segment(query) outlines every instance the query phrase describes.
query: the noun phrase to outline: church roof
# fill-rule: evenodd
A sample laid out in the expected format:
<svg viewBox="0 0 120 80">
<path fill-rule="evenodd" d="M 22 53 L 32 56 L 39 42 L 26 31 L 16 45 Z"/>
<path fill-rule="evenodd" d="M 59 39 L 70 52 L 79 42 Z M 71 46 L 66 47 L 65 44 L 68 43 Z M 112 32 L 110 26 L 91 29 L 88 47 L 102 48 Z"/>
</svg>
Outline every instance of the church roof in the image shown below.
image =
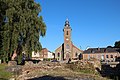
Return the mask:
<svg viewBox="0 0 120 80">
<path fill-rule="evenodd" d="M 62 47 L 63 46 L 64 48 L 63 44 L 64 46 L 64 43 L 60 45 L 55 51 Z"/>
<path fill-rule="evenodd" d="M 72 43 L 72 46 L 80 51 L 84 52 L 81 50 Z"/>
</svg>

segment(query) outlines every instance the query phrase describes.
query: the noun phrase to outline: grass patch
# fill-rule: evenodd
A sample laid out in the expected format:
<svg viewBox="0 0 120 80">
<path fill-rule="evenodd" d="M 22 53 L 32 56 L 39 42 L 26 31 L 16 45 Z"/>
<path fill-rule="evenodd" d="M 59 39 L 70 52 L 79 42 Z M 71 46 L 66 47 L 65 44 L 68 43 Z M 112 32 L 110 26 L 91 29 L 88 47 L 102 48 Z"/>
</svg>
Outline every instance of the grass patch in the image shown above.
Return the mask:
<svg viewBox="0 0 120 80">
<path fill-rule="evenodd" d="M 10 78 L 12 75 L 12 73 L 6 71 L 5 69 L 7 65 L 8 64 L 0 64 L 0 80 L 3 79 L 1 80 L 6 80 Z"/>
</svg>

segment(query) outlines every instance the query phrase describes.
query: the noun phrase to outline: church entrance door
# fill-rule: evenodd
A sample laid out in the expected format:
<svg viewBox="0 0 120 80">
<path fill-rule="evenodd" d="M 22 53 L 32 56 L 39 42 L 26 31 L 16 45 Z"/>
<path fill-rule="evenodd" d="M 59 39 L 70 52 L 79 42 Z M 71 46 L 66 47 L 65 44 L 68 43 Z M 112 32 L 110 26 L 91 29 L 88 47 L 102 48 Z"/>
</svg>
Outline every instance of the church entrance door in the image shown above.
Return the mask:
<svg viewBox="0 0 120 80">
<path fill-rule="evenodd" d="M 70 53 L 68 51 L 66 54 L 66 60 L 68 61 L 70 58 Z"/>
</svg>

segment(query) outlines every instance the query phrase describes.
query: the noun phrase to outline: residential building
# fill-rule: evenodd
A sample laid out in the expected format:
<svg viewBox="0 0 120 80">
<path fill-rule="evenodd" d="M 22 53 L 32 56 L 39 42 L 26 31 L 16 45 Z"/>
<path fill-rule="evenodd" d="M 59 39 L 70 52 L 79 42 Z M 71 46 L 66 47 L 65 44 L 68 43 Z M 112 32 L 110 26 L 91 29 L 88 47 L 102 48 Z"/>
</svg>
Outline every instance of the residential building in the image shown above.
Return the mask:
<svg viewBox="0 0 120 80">
<path fill-rule="evenodd" d="M 50 51 L 46 48 L 44 48 L 39 52 L 34 52 L 33 50 L 32 55 L 32 59 L 37 60 L 52 59 L 54 58 L 54 53 Z"/>
<path fill-rule="evenodd" d="M 120 49 L 120 48 L 90 48 L 86 50 L 83 52 L 83 59 L 86 60 L 91 60 L 89 59 L 93 58 L 104 61 L 116 61 L 114 60 L 118 57 L 120 57 L 120 51 L 119 53 Z"/>
</svg>

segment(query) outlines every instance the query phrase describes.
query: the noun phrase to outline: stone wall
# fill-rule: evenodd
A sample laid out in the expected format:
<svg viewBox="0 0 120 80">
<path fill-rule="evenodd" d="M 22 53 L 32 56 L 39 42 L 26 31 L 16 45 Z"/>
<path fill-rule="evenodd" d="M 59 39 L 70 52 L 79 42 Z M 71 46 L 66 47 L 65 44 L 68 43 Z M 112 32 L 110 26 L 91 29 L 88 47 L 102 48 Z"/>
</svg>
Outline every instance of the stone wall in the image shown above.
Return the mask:
<svg viewBox="0 0 120 80">
<path fill-rule="evenodd" d="M 51 71 L 56 68 L 61 67 L 63 66 L 58 62 L 52 62 L 46 61 L 42 61 L 36 64 L 35 65 L 32 61 L 28 61 L 26 62 L 25 63 L 25 64 L 22 69 L 23 74 L 28 74 L 32 71 L 34 70 L 45 71 Z"/>
<path fill-rule="evenodd" d="M 17 77 L 17 80 L 24 80 L 36 77 L 39 77 L 40 75 L 34 73 L 40 73 L 44 72 L 42 73 L 46 72 L 59 71 L 57 70 L 62 71 L 67 71 L 68 69 L 71 70 L 71 68 L 74 72 L 74 70 L 77 71 L 75 70 L 80 71 L 82 70 L 83 72 L 84 69 L 91 70 L 89 71 L 94 72 L 95 70 L 95 66 L 93 64 L 99 63 L 94 61 L 92 62 L 84 61 L 80 60 L 82 61 L 77 61 L 73 63 L 68 64 L 64 63 L 56 62 L 42 61 L 39 62 L 35 64 L 31 61 L 27 61 L 26 60 L 25 65 L 22 66 L 18 65 L 14 66 L 16 65 L 13 66 L 9 64 L 9 70 L 12 71 L 12 69 L 15 74 L 18 73 L 17 75 L 20 77 Z M 20 71 L 18 72 L 14 72 L 15 70 Z"/>
<path fill-rule="evenodd" d="M 5 69 L 7 71 L 12 73 L 14 78 L 20 76 L 18 75 L 22 75 L 22 66 L 21 65 L 17 65 L 17 62 L 15 61 L 10 61 L 9 60 L 8 65 Z"/>
<path fill-rule="evenodd" d="M 73 45 L 72 56 L 73 59 L 79 58 L 80 53 L 83 53 L 83 51 L 78 48 L 77 47 Z"/>
<path fill-rule="evenodd" d="M 31 61 L 26 61 L 24 67 L 23 65 L 22 70 L 23 74 L 28 74 L 32 71 L 34 70 L 45 71 L 51 71 L 57 68 L 66 68 L 64 67 L 69 64 L 57 62 L 41 61 L 35 64 Z M 100 62 L 96 60 L 94 61 L 95 60 L 91 61 L 87 61 L 81 60 L 82 61 L 77 61 L 71 64 L 76 64 L 72 66 L 75 67 L 76 67 L 76 65 L 82 69 L 83 68 L 90 67 L 88 68 L 93 68 L 95 71 L 95 68 L 100 68 L 101 67 Z"/>
<path fill-rule="evenodd" d="M 62 55 L 60 54 L 64 54 L 60 51 L 62 50 L 63 43 L 60 47 L 55 50 L 55 58 L 60 61 L 62 59 Z M 58 55 L 59 52 L 59 57 Z"/>
</svg>

